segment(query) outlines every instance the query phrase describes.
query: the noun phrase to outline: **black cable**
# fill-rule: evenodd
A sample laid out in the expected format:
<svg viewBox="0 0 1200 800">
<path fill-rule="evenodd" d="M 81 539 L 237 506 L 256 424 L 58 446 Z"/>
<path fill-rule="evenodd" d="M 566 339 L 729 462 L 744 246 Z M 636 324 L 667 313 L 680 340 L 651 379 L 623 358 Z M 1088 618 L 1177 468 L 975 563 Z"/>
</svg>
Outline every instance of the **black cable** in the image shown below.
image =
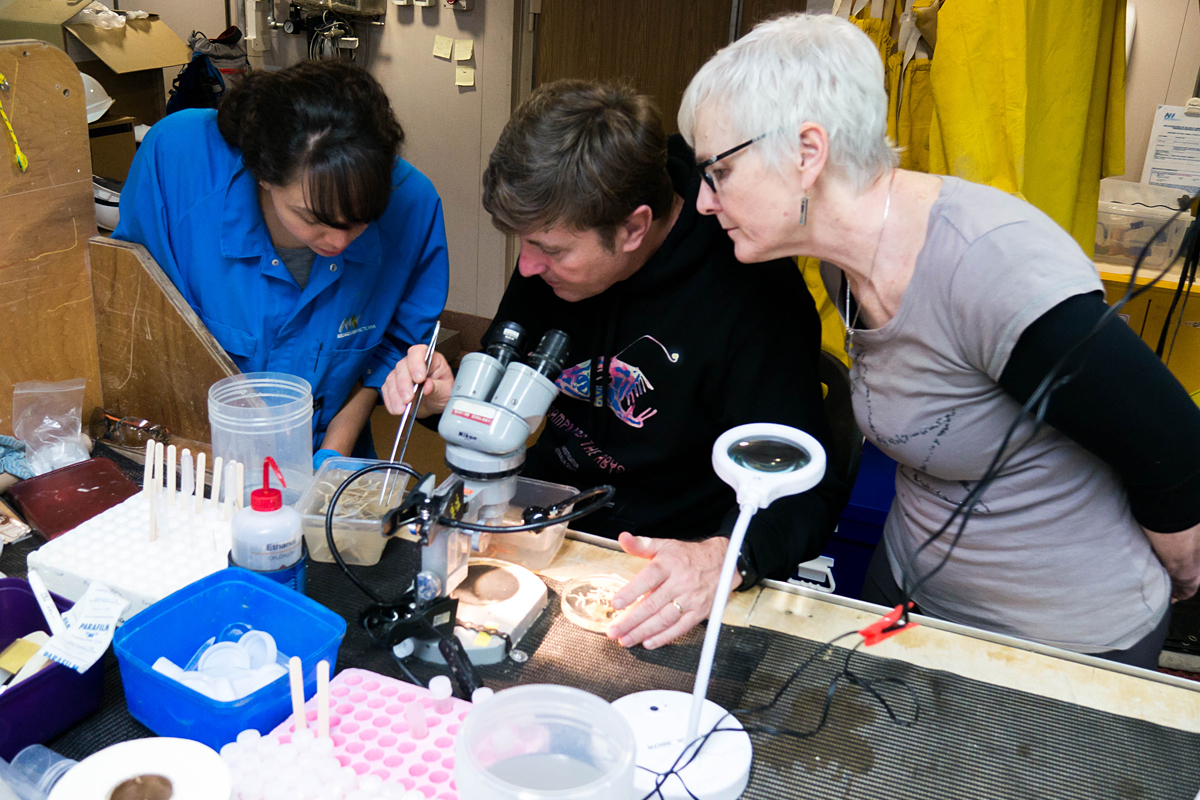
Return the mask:
<svg viewBox="0 0 1200 800">
<path fill-rule="evenodd" d="M 403 473 L 419 481 L 423 477 L 408 465 L 400 462 L 380 462 L 363 468 L 350 475 L 335 491 L 330 499 L 325 521 L 325 528 L 327 544 L 337 564 L 350 580 L 374 602 L 380 605 L 388 605 L 352 572 L 345 562 L 337 548 L 333 533 L 334 516 L 337 503 L 348 486 L 362 476 L 378 471 L 393 470 Z"/>
<path fill-rule="evenodd" d="M 1040 432 L 1052 393 L 1075 377 L 1083 369 L 1084 361 L 1081 357 L 1069 374 L 1061 375 L 1067 365 L 1090 344 L 1104 326 L 1110 322 L 1129 301 L 1148 291 L 1166 276 L 1182 252 L 1178 253 L 1146 286 L 1136 287 L 1137 274 L 1154 241 L 1189 207 L 1190 203 L 1182 206 L 1154 234 L 1135 260 L 1124 295 L 1106 311 L 1087 334 L 1064 353 L 1022 407 L 1007 430 L 993 459 L 972 490 L 955 508 L 943 525 L 914 551 L 902 570 L 902 618 L 893 628 L 900 628 L 908 623 L 909 605 L 915 593 L 944 567 L 958 543 L 979 500 L 1010 460 Z M 948 548 L 937 565 L 908 588 L 910 576 L 921 553 L 946 533 L 961 515 L 961 521 Z M 1025 416 L 1035 409 L 1034 424 L 1029 435 L 1015 448 L 1008 452 L 1008 446 Z M 1190 227 L 1196 228 L 1198 222 L 1194 219 Z"/>
<path fill-rule="evenodd" d="M 607 484 L 580 492 L 554 506 L 561 507 L 585 500 L 591 501 L 582 508 L 577 508 L 567 514 L 549 517 L 535 522 L 512 526 L 493 526 L 468 523 L 440 516 L 436 522 L 445 527 L 481 532 L 502 534 L 544 529 L 553 525 L 569 522 L 595 512 L 611 501 L 615 493 L 615 488 Z M 380 462 L 365 467 L 349 475 L 331 496 L 325 518 L 325 531 L 327 544 L 336 563 L 352 582 L 374 602 L 381 605 L 388 605 L 353 573 L 340 554 L 333 535 L 333 526 L 337 504 L 347 487 L 362 476 L 384 470 L 393 470 L 401 472 L 417 480 L 423 478 L 410 465 L 400 462 Z"/>
<path fill-rule="evenodd" d="M 1196 276 L 1197 261 L 1200 257 L 1200 222 L 1194 221 L 1185 235 L 1181 250 L 1185 252 L 1184 264 L 1172 303 L 1165 320 L 1160 338 L 1159 348 L 1162 348 L 1177 298 L 1182 294 L 1183 302 L 1178 315 L 1170 346 L 1167 350 L 1164 361 L 1169 364 L 1175 341 L 1182 323 L 1186 308 Z"/>
<path fill-rule="evenodd" d="M 655 774 L 655 788 L 641 799 L 664 798 L 661 787 L 672 776 L 676 776 L 691 799 L 697 797 L 684 782 L 681 773 L 694 761 L 710 738 L 717 733 L 740 733 L 746 735 L 754 733 L 800 739 L 809 738 L 819 733 L 827 724 L 833 698 L 838 684 L 844 680 L 865 690 L 879 702 L 894 723 L 903 727 L 915 725 L 919 719 L 920 705 L 913 690 L 902 679 L 889 677 L 874 679 L 863 678 L 849 669 L 851 658 L 863 642 L 859 642 L 847 651 L 843 665 L 828 685 L 820 718 L 813 729 L 804 731 L 764 725 L 722 728 L 721 724 L 730 717 L 755 715 L 774 708 L 799 677 L 813 664 L 834 648 L 837 642 L 859 631 L 849 631 L 822 645 L 790 674 L 768 702 L 758 706 L 727 711 L 708 732 L 696 738 L 682 750 L 668 770 Z M 911 719 L 902 719 L 875 687 L 880 684 L 897 685 L 907 690 L 912 698 L 914 709 Z"/>
<path fill-rule="evenodd" d="M 543 520 L 517 525 L 496 526 L 466 522 L 439 517 L 438 523 L 446 527 L 455 528 L 474 532 L 495 533 L 501 534 L 540 530 L 556 524 L 568 522 L 592 514 L 607 505 L 615 494 L 615 488 L 610 485 L 600 485 L 579 493 L 555 505 L 562 506 L 576 504 L 581 500 L 592 500 L 593 495 L 598 497 L 588 505 L 563 515 L 550 517 Z"/>
</svg>

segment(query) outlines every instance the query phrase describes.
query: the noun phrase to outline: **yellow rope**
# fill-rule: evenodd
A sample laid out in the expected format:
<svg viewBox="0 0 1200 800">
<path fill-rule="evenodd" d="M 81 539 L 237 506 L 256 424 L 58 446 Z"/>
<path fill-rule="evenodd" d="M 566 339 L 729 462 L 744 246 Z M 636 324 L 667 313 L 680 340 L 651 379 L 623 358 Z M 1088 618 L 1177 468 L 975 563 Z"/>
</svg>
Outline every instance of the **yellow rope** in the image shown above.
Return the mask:
<svg viewBox="0 0 1200 800">
<path fill-rule="evenodd" d="M 18 142 L 15 132 L 9 119 L 3 108 L 2 103 L 0 103 L 0 117 L 3 121 L 13 142 L 14 148 L 14 161 L 23 173 L 28 167 L 28 159 L 22 151 Z M 7 88 L 8 84 L 6 79 L 2 73 L 0 73 L 0 86 Z"/>
</svg>

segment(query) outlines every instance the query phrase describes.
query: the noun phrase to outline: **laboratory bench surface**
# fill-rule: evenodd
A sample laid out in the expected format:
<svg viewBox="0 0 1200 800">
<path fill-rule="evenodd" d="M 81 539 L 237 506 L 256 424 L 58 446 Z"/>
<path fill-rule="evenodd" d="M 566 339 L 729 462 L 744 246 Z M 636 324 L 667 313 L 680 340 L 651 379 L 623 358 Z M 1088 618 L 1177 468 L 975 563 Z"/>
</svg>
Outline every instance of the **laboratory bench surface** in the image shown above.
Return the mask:
<svg viewBox="0 0 1200 800">
<path fill-rule="evenodd" d="M 826 728 L 811 738 L 754 733 L 755 763 L 745 798 L 829 797 L 994 798 L 1109 796 L 1194 798 L 1200 786 L 1200 684 L 1075 656 L 1061 658 L 928 621 L 866 650 L 833 650 L 788 692 L 779 707 L 750 723 L 811 730 L 830 680 L 846 662 L 858 677 L 873 681 L 902 722 L 911 720 L 915 701 L 921 714 L 912 726 L 899 725 L 861 686 L 839 683 Z M 608 700 L 649 687 L 690 690 L 703 632 L 698 627 L 675 644 L 652 651 L 625 648 L 570 623 L 559 609 L 559 588 L 573 578 L 604 573 L 632 576 L 644 563 L 620 551 L 569 538 L 551 565 L 540 572 L 551 590 L 550 606 L 518 646 L 530 658 L 479 669 L 488 685 L 499 690 L 520 683 L 561 683 L 580 686 Z M 786 586 L 766 585 L 731 596 L 708 697 L 729 709 L 758 706 L 825 642 L 877 620 L 882 609 Z M 333 565 L 313 564 L 309 568 L 309 595 L 334 609 L 349 621 L 336 668 L 360 667 L 400 678 L 389 652 L 373 644 L 355 621 L 364 600 Z M 47 744 L 76 759 L 121 739 L 151 735 L 126 712 L 116 663 L 109 651 L 104 703 L 101 710 Z M 34 546 L 27 540 L 0 553 L 0 572 L 24 575 L 24 555 Z M 413 664 L 417 677 L 426 682 L 436 669 Z M 903 682 L 886 687 L 881 677 Z"/>
</svg>

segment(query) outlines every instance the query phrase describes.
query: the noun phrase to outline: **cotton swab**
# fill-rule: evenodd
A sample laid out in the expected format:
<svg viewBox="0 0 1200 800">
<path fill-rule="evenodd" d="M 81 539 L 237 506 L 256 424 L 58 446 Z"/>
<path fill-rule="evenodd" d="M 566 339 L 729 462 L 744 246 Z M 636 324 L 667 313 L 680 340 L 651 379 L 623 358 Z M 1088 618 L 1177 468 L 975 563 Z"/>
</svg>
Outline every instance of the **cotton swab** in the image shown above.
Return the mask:
<svg viewBox="0 0 1200 800">
<path fill-rule="evenodd" d="M 166 486 L 167 496 L 167 505 L 174 505 L 176 482 L 176 446 L 172 444 L 167 446 L 166 450 L 167 460 Z"/>
<path fill-rule="evenodd" d="M 197 456 L 197 462 L 196 471 L 197 477 L 195 487 L 195 497 L 193 511 L 197 515 L 201 513 L 205 486 L 206 482 L 206 453 L 200 452 Z"/>
<path fill-rule="evenodd" d="M 307 728 L 303 685 L 301 661 L 298 656 L 292 656 L 289 660 L 289 673 L 291 697 L 293 709 L 294 730 L 299 731 Z"/>
<path fill-rule="evenodd" d="M 317 738 L 329 738 L 329 662 L 325 660 L 320 660 L 317 665 Z"/>
</svg>

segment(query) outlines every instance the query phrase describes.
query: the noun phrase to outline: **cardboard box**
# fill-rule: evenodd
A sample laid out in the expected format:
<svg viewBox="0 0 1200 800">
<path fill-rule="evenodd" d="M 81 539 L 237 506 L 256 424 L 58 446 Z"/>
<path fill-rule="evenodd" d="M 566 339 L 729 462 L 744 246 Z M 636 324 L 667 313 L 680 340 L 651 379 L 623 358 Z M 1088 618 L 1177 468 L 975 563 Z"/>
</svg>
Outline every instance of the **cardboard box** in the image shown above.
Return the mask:
<svg viewBox="0 0 1200 800">
<path fill-rule="evenodd" d="M 153 124 L 165 114 L 165 101 L 162 69 L 185 64 L 191 59 L 191 49 L 155 15 L 146 20 L 129 20 L 123 28 L 105 30 L 84 24 L 65 24 L 89 3 L 83 0 L 12 0 L 6 4 L 0 2 L 0 39 L 34 38 L 45 41 L 65 51 L 82 71 L 94 76 L 115 100 L 106 117 L 133 116 L 143 124 Z"/>
<path fill-rule="evenodd" d="M 112 114 L 108 114 L 100 120 L 89 125 L 89 137 L 92 165 L 92 171 L 94 175 L 120 181 L 125 181 L 136 150 L 134 127 L 138 120 L 130 115 L 111 119 Z"/>
</svg>

